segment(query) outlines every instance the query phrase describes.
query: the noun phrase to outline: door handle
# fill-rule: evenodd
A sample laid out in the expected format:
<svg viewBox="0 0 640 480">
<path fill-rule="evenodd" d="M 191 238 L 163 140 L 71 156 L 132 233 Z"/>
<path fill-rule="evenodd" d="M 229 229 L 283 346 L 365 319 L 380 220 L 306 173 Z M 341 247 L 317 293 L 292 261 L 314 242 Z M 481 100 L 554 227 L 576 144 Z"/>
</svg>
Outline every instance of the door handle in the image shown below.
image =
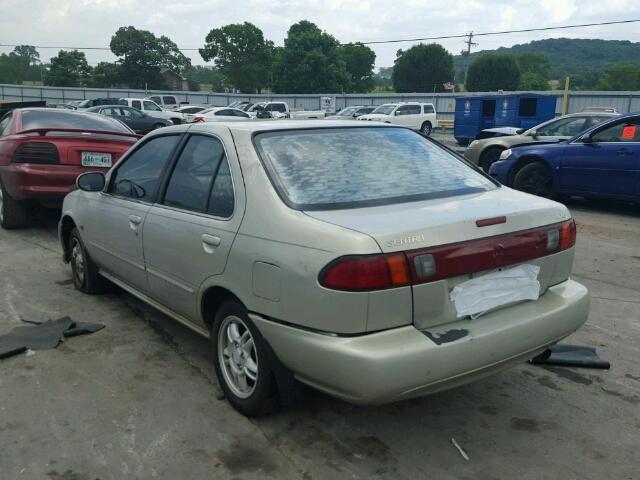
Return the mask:
<svg viewBox="0 0 640 480">
<path fill-rule="evenodd" d="M 627 148 L 621 148 L 616 151 L 617 155 L 630 155 L 633 153 L 631 149 Z"/>
<path fill-rule="evenodd" d="M 219 247 L 221 243 L 221 239 L 219 237 L 206 234 L 202 234 L 202 239 L 203 247 L 206 253 L 213 253 L 215 248 Z"/>
<path fill-rule="evenodd" d="M 137 237 L 138 234 L 138 227 L 141 222 L 142 222 L 142 218 L 136 215 L 129 215 L 128 217 L 130 229 L 134 232 Z"/>
</svg>

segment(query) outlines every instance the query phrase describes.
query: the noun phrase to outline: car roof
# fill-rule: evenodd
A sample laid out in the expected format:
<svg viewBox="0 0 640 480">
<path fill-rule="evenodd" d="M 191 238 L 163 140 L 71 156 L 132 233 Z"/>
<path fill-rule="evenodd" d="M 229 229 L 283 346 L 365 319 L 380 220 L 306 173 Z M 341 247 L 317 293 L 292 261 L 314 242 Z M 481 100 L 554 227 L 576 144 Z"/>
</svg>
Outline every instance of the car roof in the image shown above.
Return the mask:
<svg viewBox="0 0 640 480">
<path fill-rule="evenodd" d="M 347 128 L 351 127 L 362 128 L 370 127 L 375 128 L 405 128 L 394 125 L 377 122 L 370 122 L 364 123 L 357 120 L 333 120 L 320 119 L 316 120 L 257 120 L 241 122 L 221 122 L 197 124 L 200 126 L 208 126 L 225 125 L 232 131 L 256 132 L 269 131 L 296 130 L 316 129 L 325 128 Z"/>
</svg>

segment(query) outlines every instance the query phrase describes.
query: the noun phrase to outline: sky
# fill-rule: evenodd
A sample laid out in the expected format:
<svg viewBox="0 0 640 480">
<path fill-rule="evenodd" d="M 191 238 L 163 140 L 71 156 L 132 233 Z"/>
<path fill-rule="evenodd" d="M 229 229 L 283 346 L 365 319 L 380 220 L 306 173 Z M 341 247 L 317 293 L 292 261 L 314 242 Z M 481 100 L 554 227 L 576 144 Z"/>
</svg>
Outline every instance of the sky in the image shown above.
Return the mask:
<svg viewBox="0 0 640 480">
<path fill-rule="evenodd" d="M 21 44 L 82 47 L 91 46 L 108 47 L 112 35 L 121 26 L 130 25 L 169 37 L 182 48 L 197 48 L 202 46 L 208 30 L 231 23 L 251 22 L 263 30 L 265 37 L 281 46 L 291 24 L 303 19 L 312 21 L 343 43 L 458 34 L 577 24 L 640 18 L 640 2 L 636 0 L 476 0 L 455 1 L 403 0 L 102 0 L 0 0 L 0 44 Z M 480 37 L 475 51 L 555 37 L 614 39 L 640 42 L 640 23 L 547 32 Z M 411 47 L 412 42 L 372 46 L 376 54 L 376 67 L 392 66 L 398 49 Z M 116 59 L 107 51 L 85 51 L 89 64 Z M 437 41 L 453 54 L 459 53 L 465 46 L 460 38 Z M 196 51 L 185 52 L 197 66 L 206 64 Z M 46 62 L 58 50 L 40 49 L 41 58 Z M 0 47 L 0 54 L 13 49 Z"/>
</svg>

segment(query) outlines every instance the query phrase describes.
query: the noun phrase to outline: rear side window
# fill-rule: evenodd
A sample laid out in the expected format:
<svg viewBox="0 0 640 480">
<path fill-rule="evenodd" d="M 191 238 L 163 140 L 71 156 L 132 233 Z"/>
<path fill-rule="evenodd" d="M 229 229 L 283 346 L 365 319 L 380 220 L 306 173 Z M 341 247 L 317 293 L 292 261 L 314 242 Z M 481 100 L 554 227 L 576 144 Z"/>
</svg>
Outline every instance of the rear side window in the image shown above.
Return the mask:
<svg viewBox="0 0 640 480">
<path fill-rule="evenodd" d="M 137 100 L 133 100 L 135 101 L 132 101 L 132 107 L 134 108 L 141 109 L 141 102 Z"/>
<path fill-rule="evenodd" d="M 112 175 L 109 191 L 115 195 L 147 202 L 151 202 L 154 200 L 162 172 L 172 155 L 180 139 L 180 135 L 171 135 L 152 138 L 138 148 L 122 162 Z"/>
<path fill-rule="evenodd" d="M 93 113 L 83 113 L 72 111 L 57 110 L 52 109 L 50 110 L 27 110 L 22 112 L 22 129 L 25 130 L 41 128 L 54 128 L 109 131 L 114 132 L 131 133 L 130 129 L 118 121 L 114 119 Z"/>
<path fill-rule="evenodd" d="M 351 128 L 304 130 L 295 130 L 261 133 L 255 136 L 255 144 L 272 181 L 281 196 L 291 207 L 303 210 L 316 210 L 381 205 L 479 192 L 497 188 L 494 183 L 443 149 L 413 131 L 402 128 Z"/>
<path fill-rule="evenodd" d="M 614 125 L 603 129 L 593 135 L 592 140 L 595 142 L 633 142 L 635 143 L 640 141 L 640 119 L 631 119 L 614 124 Z"/>
<path fill-rule="evenodd" d="M 150 101 L 151 100 L 156 103 L 160 104 L 161 102 L 161 98 L 158 96 L 152 96 L 154 97 L 150 97 Z"/>
<path fill-rule="evenodd" d="M 434 109 L 432 105 L 424 105 L 424 112 L 425 114 L 434 113 Z"/>
<path fill-rule="evenodd" d="M 10 122 L 12 117 L 11 113 L 10 113 L 6 115 L 0 120 L 0 136 L 4 136 L 8 134 Z"/>
<path fill-rule="evenodd" d="M 220 140 L 207 136 L 195 135 L 190 137 L 177 162 L 168 183 L 163 203 L 168 206 L 200 212 L 206 211 L 212 183 L 224 155 L 224 150 Z"/>
<path fill-rule="evenodd" d="M 177 102 L 175 98 L 171 96 L 164 96 L 163 99 L 164 104 L 168 104 L 173 105 L 177 104 Z M 157 100 L 156 103 L 159 103 Z"/>
</svg>

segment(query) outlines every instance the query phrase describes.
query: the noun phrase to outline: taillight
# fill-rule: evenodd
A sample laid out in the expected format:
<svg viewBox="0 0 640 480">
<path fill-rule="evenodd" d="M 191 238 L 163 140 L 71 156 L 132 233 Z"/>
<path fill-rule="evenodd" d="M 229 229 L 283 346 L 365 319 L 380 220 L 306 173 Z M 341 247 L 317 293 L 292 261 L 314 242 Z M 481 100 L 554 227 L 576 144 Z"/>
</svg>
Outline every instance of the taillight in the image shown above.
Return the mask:
<svg viewBox="0 0 640 480">
<path fill-rule="evenodd" d="M 197 123 L 205 121 L 203 116 L 195 116 L 193 120 L 193 123 Z"/>
<path fill-rule="evenodd" d="M 559 252 L 575 246 L 576 230 L 575 221 L 572 219 L 560 224 L 443 246 L 397 253 L 366 256 L 347 256 L 336 259 L 323 269 L 319 279 L 322 286 L 336 290 L 353 291 L 377 290 L 430 282 L 447 278 L 479 272 L 512 265 Z"/>
<path fill-rule="evenodd" d="M 13 162 L 22 163 L 45 164 L 59 164 L 59 153 L 57 148 L 54 144 L 47 142 L 28 142 L 22 144 L 17 147 L 13 154 Z"/>
<path fill-rule="evenodd" d="M 377 290 L 408 285 L 410 281 L 405 254 L 401 254 L 361 256 L 350 256 L 339 258 L 328 265 L 320 274 L 320 284 L 327 288 L 346 291 L 362 291 Z"/>
</svg>

